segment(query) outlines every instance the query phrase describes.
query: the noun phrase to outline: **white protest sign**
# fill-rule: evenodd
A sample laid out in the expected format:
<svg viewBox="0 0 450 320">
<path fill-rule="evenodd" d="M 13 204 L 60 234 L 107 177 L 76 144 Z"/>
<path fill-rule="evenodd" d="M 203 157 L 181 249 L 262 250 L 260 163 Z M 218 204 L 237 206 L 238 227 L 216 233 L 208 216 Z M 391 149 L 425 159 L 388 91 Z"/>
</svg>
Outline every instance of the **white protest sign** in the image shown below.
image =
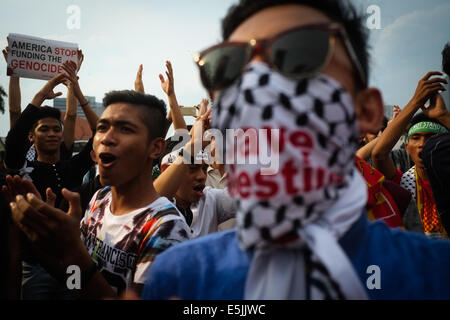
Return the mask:
<svg viewBox="0 0 450 320">
<path fill-rule="evenodd" d="M 51 40 L 30 36 L 18 34 L 9 34 L 7 38 L 10 50 L 8 54 L 7 67 L 7 75 L 20 77 L 46 80 L 50 79 L 59 73 L 63 73 L 62 64 L 69 59 L 77 64 L 77 55 L 78 45 L 73 43 Z"/>
</svg>

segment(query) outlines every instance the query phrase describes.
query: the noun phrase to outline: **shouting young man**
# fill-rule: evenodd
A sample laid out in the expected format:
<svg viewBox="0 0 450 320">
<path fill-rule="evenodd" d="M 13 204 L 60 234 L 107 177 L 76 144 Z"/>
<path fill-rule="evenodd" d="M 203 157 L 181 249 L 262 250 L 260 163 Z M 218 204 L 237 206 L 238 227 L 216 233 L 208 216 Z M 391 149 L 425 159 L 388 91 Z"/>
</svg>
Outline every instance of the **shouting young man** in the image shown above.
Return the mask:
<svg viewBox="0 0 450 320">
<path fill-rule="evenodd" d="M 49 206 L 30 194 L 25 197 L 19 195 L 11 206 L 15 221 L 30 234 L 35 235 L 35 244 L 39 251 L 43 265 L 62 281 L 66 279 L 66 270 L 68 266 L 78 266 L 81 271 L 81 296 L 91 298 L 100 298 L 113 296 L 131 288 L 139 293 L 147 278 L 150 266 L 155 256 L 175 243 L 188 239 L 189 229 L 181 215 L 171 202 L 157 193 L 153 185 L 152 176 L 153 161 L 158 158 L 165 148 L 164 138 L 166 109 L 164 103 L 153 96 L 140 94 L 134 91 L 119 91 L 108 93 L 104 99 L 105 110 L 97 125 L 93 146 L 96 160 L 98 164 L 101 184 L 108 187 L 99 190 L 93 197 L 86 213 L 82 216 L 79 204 L 79 196 L 64 189 L 63 194 L 70 204 L 69 214 Z"/>
</svg>

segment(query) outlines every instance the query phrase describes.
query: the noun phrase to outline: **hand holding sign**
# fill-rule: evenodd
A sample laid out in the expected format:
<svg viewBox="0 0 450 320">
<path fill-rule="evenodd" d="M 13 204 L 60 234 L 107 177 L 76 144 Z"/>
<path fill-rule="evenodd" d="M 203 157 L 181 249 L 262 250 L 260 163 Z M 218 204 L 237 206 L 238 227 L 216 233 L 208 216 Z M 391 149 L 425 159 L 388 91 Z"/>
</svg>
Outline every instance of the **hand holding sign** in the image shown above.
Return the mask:
<svg viewBox="0 0 450 320">
<path fill-rule="evenodd" d="M 2 52 L 6 62 L 8 62 L 8 54 L 10 50 L 8 46 L 6 46 L 5 49 L 2 50 Z"/>
<path fill-rule="evenodd" d="M 83 104 L 88 103 L 87 102 L 83 94 L 79 85 L 78 78 L 76 74 L 77 66 L 74 62 L 70 61 L 67 61 L 63 63 L 62 67 L 65 72 L 66 70 L 66 74 L 67 78 L 70 82 L 75 96 L 79 102 L 79 103 L 83 105 Z"/>
<path fill-rule="evenodd" d="M 77 64 L 77 73 L 81 68 L 81 66 L 84 60 L 84 55 L 81 49 L 80 48 L 77 52 L 78 63 Z"/>
<path fill-rule="evenodd" d="M 68 60 L 78 63 L 80 55 L 77 44 L 65 42 L 50 40 L 29 36 L 17 34 L 8 34 L 8 46 L 10 49 L 7 56 L 8 67 L 7 70 L 7 75 L 27 78 L 42 79 L 49 79 L 62 72 L 62 63 Z M 82 60 L 82 52 L 81 54 L 81 62 Z"/>
<path fill-rule="evenodd" d="M 8 57 L 10 53 L 11 50 L 10 49 L 7 45 L 2 51 L 3 55 L 7 64 L 8 64 Z M 16 92 L 19 92 L 20 95 L 20 88 L 18 88 L 18 83 L 14 83 L 13 87 L 15 88 L 12 90 L 18 90 L 13 93 L 16 94 Z M 9 77 L 17 79 L 14 81 L 18 81 L 18 79 L 19 77 L 15 75 L 12 75 Z M 10 90 L 10 96 L 11 94 L 11 88 Z M 20 103 L 19 104 L 20 106 Z"/>
</svg>

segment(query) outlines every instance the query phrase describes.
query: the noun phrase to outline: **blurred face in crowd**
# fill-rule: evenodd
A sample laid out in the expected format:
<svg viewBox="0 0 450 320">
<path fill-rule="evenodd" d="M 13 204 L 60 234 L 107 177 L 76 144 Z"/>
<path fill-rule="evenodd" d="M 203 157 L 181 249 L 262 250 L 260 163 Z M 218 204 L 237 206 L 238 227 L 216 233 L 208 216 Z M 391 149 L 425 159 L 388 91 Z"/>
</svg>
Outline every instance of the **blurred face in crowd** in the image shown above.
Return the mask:
<svg viewBox="0 0 450 320">
<path fill-rule="evenodd" d="M 108 106 L 103 113 L 98 123 L 93 145 L 95 156 L 99 169 L 100 178 L 102 185 L 108 185 L 117 187 L 125 185 L 133 181 L 142 175 L 146 177 L 145 172 L 151 173 L 152 160 L 158 156 L 154 154 L 160 152 L 156 143 L 157 139 L 149 141 L 149 134 L 147 126 L 144 123 L 140 114 L 141 110 L 135 106 L 125 103 L 116 103 Z"/>
<path fill-rule="evenodd" d="M 427 132 L 418 132 L 418 133 L 411 135 L 408 142 L 406 146 L 406 150 L 415 164 L 418 168 L 424 169 L 424 166 L 423 161 L 420 156 L 421 151 L 422 152 L 425 145 L 427 141 L 431 136 L 435 135 L 435 133 Z"/>
<path fill-rule="evenodd" d="M 253 39 L 265 39 L 277 35 L 286 30 L 297 27 L 310 24 L 333 22 L 330 18 L 320 11 L 303 5 L 289 4 L 272 7 L 262 10 L 251 16 L 237 27 L 227 40 L 232 41 L 247 42 Z M 375 133 L 380 128 L 383 115 L 383 102 L 380 92 L 376 89 L 356 90 L 356 71 L 344 46 L 339 36 L 338 40 L 329 62 L 320 73 L 322 73 L 333 78 L 342 85 L 347 92 L 352 96 L 361 132 L 371 132 Z M 256 54 L 251 61 L 259 61 L 264 62 L 263 55 Z M 221 94 L 217 91 L 214 95 Z"/>
<path fill-rule="evenodd" d="M 184 180 L 180 182 L 180 186 L 175 195 L 178 204 L 180 202 L 187 204 L 197 203 L 203 195 L 203 190 L 205 186 L 207 176 L 207 172 L 208 164 L 193 164 L 189 166 L 189 170 Z"/>
<path fill-rule="evenodd" d="M 29 134 L 29 140 L 34 144 L 36 149 L 38 153 L 41 152 L 48 154 L 52 154 L 57 153 L 59 149 L 63 138 L 62 127 L 60 121 L 54 118 L 48 117 L 39 120 L 33 131 Z"/>
</svg>

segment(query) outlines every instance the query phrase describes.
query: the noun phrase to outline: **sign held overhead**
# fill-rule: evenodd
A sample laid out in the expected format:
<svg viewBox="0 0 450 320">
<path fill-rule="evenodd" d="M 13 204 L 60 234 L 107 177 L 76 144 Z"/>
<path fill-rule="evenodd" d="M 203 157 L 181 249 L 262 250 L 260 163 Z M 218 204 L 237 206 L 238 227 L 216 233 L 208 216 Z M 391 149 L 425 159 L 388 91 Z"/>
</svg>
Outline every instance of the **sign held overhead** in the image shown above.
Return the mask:
<svg viewBox="0 0 450 320">
<path fill-rule="evenodd" d="M 65 61 L 69 60 L 77 64 L 77 60 L 78 45 L 74 43 L 58 41 L 40 38 L 32 36 L 17 34 L 9 34 L 7 38 L 10 50 L 8 54 L 7 76 L 17 76 L 15 77 L 49 80 L 59 73 L 64 72 L 62 65 Z"/>
</svg>

